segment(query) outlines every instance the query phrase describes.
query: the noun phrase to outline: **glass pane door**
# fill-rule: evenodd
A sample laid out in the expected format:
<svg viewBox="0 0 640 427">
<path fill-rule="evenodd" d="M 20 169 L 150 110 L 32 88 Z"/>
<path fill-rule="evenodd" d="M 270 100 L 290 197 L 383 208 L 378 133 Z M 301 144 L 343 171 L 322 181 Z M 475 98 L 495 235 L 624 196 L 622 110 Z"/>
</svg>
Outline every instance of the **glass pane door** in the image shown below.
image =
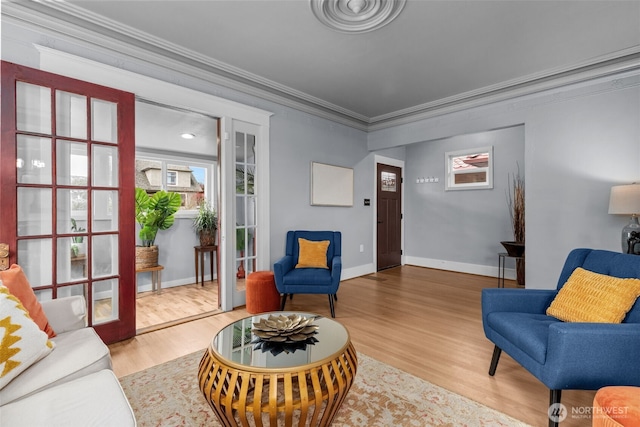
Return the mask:
<svg viewBox="0 0 640 427">
<path fill-rule="evenodd" d="M 257 235 L 256 218 L 256 212 L 257 195 L 255 190 L 256 168 L 256 135 L 236 129 L 235 136 L 236 158 L 235 168 L 236 178 L 236 204 L 235 208 L 236 218 L 236 269 L 237 287 L 243 288 L 245 276 L 256 270 L 256 239 Z"/>
<path fill-rule="evenodd" d="M 77 295 L 85 296 L 89 315 L 88 322 L 108 342 L 135 335 L 134 276 L 131 252 L 134 245 L 134 230 L 132 221 L 120 221 L 125 214 L 133 217 L 133 168 L 127 164 L 133 162 L 133 95 L 122 92 L 3 62 L 3 105 L 14 105 L 12 113 L 1 116 L 3 129 L 12 129 L 10 138 L 3 132 L 1 166 L 16 172 L 2 174 L 2 199 L 8 202 L 2 205 L 2 213 L 8 220 L 0 235 L 1 241 L 10 243 L 11 262 L 20 264 L 40 300 Z"/>
</svg>

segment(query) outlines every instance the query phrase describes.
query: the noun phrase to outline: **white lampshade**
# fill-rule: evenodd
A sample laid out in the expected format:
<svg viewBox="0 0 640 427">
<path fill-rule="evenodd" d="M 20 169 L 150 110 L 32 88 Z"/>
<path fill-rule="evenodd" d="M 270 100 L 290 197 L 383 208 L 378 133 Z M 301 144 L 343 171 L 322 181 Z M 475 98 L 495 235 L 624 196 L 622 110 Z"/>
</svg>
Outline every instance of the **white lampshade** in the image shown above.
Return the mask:
<svg viewBox="0 0 640 427">
<path fill-rule="evenodd" d="M 608 213 L 613 214 L 629 215 L 640 214 L 640 184 L 632 184 L 626 185 L 615 186 L 611 188 L 609 208 Z"/>
</svg>

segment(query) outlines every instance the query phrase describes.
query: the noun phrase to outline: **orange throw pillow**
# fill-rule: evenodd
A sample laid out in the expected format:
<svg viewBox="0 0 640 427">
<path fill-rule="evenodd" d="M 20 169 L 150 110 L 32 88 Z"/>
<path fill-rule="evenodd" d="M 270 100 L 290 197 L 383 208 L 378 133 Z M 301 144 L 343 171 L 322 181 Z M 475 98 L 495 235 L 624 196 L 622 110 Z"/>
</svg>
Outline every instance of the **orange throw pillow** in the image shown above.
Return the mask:
<svg viewBox="0 0 640 427">
<path fill-rule="evenodd" d="M 319 241 L 310 241 L 302 238 L 298 238 L 299 246 L 299 252 L 298 263 L 294 268 L 321 268 L 328 269 L 327 260 L 327 252 L 330 242 L 329 240 Z"/>
<path fill-rule="evenodd" d="M 48 337 L 52 338 L 56 336 L 55 332 L 50 325 L 42 307 L 29 283 L 27 278 L 22 269 L 19 265 L 13 264 L 8 270 L 0 271 L 0 279 L 3 285 L 8 288 L 9 292 L 14 296 L 19 299 L 21 303 L 26 309 L 31 317 L 42 331 L 46 332 Z"/>
</svg>

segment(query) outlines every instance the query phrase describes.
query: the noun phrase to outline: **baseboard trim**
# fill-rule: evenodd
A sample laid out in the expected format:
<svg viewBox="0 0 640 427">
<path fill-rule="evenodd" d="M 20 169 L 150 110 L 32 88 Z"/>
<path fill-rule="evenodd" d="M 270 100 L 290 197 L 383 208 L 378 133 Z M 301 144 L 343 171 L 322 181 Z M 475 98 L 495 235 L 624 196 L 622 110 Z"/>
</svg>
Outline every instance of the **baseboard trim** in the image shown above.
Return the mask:
<svg viewBox="0 0 640 427">
<path fill-rule="evenodd" d="M 342 271 L 340 280 L 342 281 L 362 276 L 376 272 L 376 267 L 372 264 L 367 264 L 355 267 L 344 269 Z"/>
<path fill-rule="evenodd" d="M 451 271 L 472 274 L 498 278 L 498 266 L 492 266 L 464 263 L 452 261 L 406 256 L 405 259 L 406 264 L 424 267 Z M 505 278 L 509 280 L 515 280 L 516 276 L 515 268 L 505 268 Z"/>
</svg>

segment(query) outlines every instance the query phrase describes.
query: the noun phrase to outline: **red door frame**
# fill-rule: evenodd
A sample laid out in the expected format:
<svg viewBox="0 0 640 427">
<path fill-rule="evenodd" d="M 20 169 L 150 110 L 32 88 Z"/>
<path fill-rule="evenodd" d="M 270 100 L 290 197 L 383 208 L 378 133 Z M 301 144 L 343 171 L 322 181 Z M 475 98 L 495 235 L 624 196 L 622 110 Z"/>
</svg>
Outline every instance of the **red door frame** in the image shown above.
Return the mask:
<svg viewBox="0 0 640 427">
<path fill-rule="evenodd" d="M 134 198 L 135 176 L 135 96 L 130 93 L 54 74 L 1 60 L 2 112 L 0 124 L 2 128 L 0 146 L 0 212 L 2 219 L 2 227 L 0 227 L 0 242 L 8 243 L 10 247 L 10 263 L 17 263 L 17 208 L 16 139 L 18 132 L 16 128 L 16 82 L 21 81 L 74 93 L 117 103 L 118 137 L 119 208 L 118 217 L 119 265 L 117 277 L 119 281 L 119 320 L 93 326 L 107 344 L 135 336 L 135 239 Z M 87 302 L 89 314 L 93 312 L 91 287 L 92 279 L 88 278 L 89 285 Z M 56 299 L 56 287 L 55 282 L 48 286 L 36 289 L 51 288 Z M 55 141 L 56 135 L 32 134 L 50 137 Z M 54 262 L 52 281 L 56 276 L 56 266 Z M 91 314 L 87 323 L 92 326 Z M 88 192 L 92 188 L 89 181 Z"/>
</svg>

